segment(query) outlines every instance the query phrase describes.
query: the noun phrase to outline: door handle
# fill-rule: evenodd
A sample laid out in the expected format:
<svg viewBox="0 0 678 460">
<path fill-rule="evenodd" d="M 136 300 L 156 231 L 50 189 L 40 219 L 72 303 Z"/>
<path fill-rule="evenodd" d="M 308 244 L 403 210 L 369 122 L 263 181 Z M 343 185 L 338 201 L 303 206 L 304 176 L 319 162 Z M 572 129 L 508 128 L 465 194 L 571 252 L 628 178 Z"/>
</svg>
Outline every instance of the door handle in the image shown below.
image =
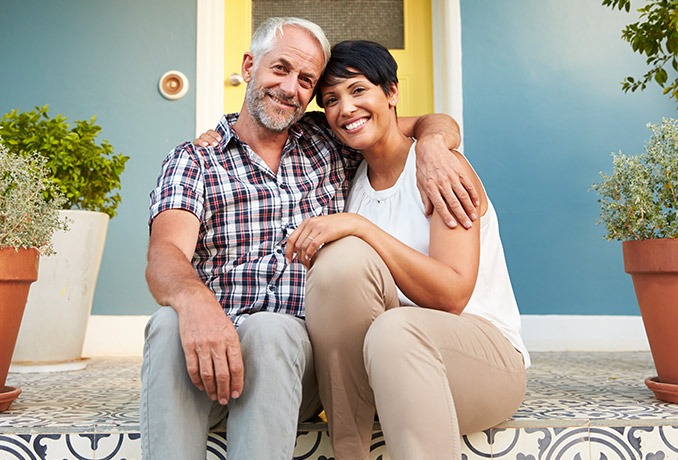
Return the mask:
<svg viewBox="0 0 678 460">
<path fill-rule="evenodd" d="M 227 82 L 232 86 L 238 86 L 244 82 L 244 81 L 243 77 L 239 74 L 237 73 L 233 73 L 228 77 Z"/>
</svg>

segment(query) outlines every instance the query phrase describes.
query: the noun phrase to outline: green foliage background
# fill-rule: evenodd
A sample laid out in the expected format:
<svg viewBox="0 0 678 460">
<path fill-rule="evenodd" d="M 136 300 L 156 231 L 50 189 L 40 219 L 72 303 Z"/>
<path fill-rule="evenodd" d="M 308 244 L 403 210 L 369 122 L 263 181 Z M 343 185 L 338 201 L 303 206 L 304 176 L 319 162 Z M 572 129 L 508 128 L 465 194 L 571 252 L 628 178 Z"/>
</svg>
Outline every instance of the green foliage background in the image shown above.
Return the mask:
<svg viewBox="0 0 678 460">
<path fill-rule="evenodd" d="M 67 118 L 60 114 L 53 118 L 48 115 L 48 105 L 25 112 L 13 110 L 3 116 L 0 122 L 0 133 L 8 150 L 18 155 L 29 156 L 36 152 L 45 157 L 47 167 L 51 173 L 55 189 L 66 197 L 65 209 L 73 208 L 103 212 L 114 218 L 121 199 L 120 194 L 112 192 L 120 187 L 120 177 L 129 158 L 120 154 L 114 155 L 113 148 L 105 139 L 98 145 L 96 139 L 102 128 L 95 124 L 95 116 L 91 120 L 77 121 L 73 127 L 66 122 Z M 49 188 L 45 192 L 51 199 Z"/>
<path fill-rule="evenodd" d="M 650 69 L 642 78 L 626 77 L 621 86 L 625 92 L 646 89 L 648 83 L 653 80 L 663 88 L 664 94 L 669 94 L 671 98 L 678 102 L 678 77 L 669 83 L 669 74 L 667 69 L 678 71 L 678 1 L 672 0 L 648 0 L 644 7 L 637 9 L 640 14 L 640 20 L 625 27 L 622 32 L 622 38 L 631 44 L 633 51 L 646 56 L 646 62 Z M 631 0 L 604 0 L 602 5 L 629 12 L 631 7 Z"/>
</svg>

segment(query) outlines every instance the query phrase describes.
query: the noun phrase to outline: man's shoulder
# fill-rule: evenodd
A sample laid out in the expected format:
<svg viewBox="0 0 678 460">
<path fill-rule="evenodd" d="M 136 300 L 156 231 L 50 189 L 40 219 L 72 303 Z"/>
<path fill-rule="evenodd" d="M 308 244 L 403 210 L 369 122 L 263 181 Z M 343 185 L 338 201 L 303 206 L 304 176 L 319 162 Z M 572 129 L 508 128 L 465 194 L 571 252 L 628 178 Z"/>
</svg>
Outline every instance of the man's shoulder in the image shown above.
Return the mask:
<svg viewBox="0 0 678 460">
<path fill-rule="evenodd" d="M 322 135 L 334 139 L 336 139 L 327 122 L 323 112 L 317 111 L 310 111 L 305 113 L 297 123 L 297 127 L 302 131 L 302 134 L 317 135 Z"/>
</svg>

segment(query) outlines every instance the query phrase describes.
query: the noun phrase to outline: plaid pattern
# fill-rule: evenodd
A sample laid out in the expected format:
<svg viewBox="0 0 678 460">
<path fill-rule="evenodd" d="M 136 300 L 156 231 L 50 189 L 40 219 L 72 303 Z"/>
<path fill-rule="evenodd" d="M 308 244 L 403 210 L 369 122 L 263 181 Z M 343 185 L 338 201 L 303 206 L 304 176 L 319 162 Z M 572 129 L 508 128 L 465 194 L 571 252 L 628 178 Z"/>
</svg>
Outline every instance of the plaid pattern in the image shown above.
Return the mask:
<svg viewBox="0 0 678 460">
<path fill-rule="evenodd" d="M 361 158 L 359 154 L 342 145 L 332 134 L 321 112 L 306 115 L 292 127 L 276 175 L 247 145 L 240 141 L 232 126 L 237 119 L 237 114 L 224 115 L 216 129 L 223 138 L 218 148 L 202 148 L 186 142 L 174 149 L 164 161 L 156 188 L 152 191 L 149 226 L 159 213 L 169 209 L 182 209 L 193 213 L 201 222 L 198 242 L 192 262 L 199 276 L 214 293 L 237 327 L 249 314 L 259 311 L 281 312 L 304 318 L 305 268 L 299 262 L 286 263 L 284 253 L 287 237 L 305 218 L 342 211 L 348 190 L 348 176 L 352 176 Z"/>
</svg>

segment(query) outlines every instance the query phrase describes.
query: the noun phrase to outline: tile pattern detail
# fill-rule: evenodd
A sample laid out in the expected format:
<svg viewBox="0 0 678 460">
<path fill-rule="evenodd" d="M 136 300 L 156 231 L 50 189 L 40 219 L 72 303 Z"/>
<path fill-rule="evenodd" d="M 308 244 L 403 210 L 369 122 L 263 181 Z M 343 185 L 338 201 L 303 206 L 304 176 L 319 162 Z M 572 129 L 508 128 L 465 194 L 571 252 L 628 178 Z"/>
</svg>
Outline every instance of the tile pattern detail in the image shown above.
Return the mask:
<svg viewBox="0 0 678 460">
<path fill-rule="evenodd" d="M 643 385 L 644 378 L 655 374 L 650 353 L 533 353 L 533 367 L 528 372 L 528 390 L 524 403 L 513 418 L 495 428 L 463 437 L 463 459 L 468 460 L 485 459 L 524 460 L 678 460 L 678 405 L 660 401 Z M 84 371 L 42 374 L 10 374 L 7 384 L 22 387 L 23 393 L 9 410 L 0 414 L 0 460 L 139 460 L 141 448 L 138 417 L 139 373 L 141 362 L 140 358 L 107 358 L 92 360 Z M 295 460 L 334 460 L 325 425 L 302 425 L 296 438 Z M 227 456 L 225 433 L 210 433 L 207 445 L 207 459 L 225 460 Z M 371 460 L 388 460 L 383 434 L 377 430 L 373 433 Z"/>
</svg>

